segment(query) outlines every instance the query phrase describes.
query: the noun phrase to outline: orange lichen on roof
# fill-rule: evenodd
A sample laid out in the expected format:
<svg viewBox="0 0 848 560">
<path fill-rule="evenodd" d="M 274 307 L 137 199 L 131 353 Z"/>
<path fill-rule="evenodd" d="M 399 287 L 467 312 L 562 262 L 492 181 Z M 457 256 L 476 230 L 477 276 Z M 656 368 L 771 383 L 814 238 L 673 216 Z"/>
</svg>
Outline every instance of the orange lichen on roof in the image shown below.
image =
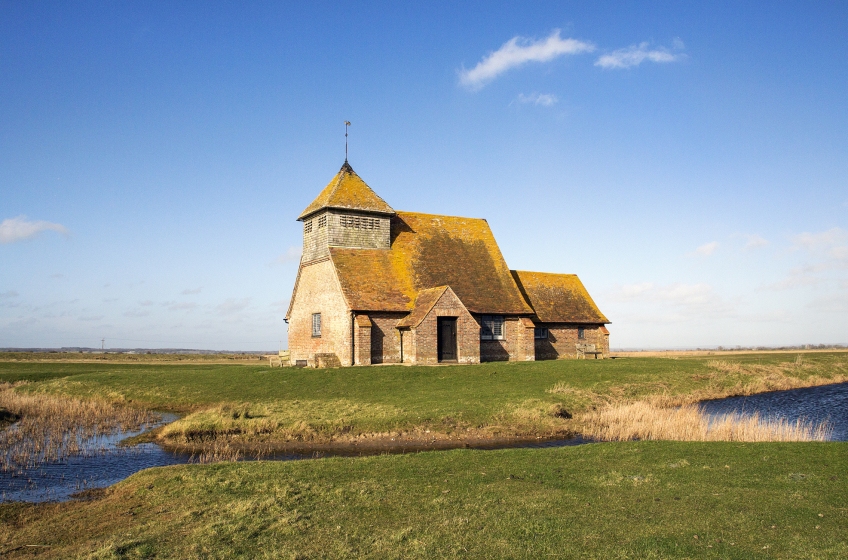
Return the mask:
<svg viewBox="0 0 848 560">
<path fill-rule="evenodd" d="M 417 327 L 426 317 L 442 296 L 449 288 L 446 286 L 439 287 L 423 290 L 419 293 L 415 301 L 412 312 L 397 323 L 396 327 Z"/>
<path fill-rule="evenodd" d="M 609 323 L 608 319 L 603 315 L 577 276 L 573 274 L 561 274 L 521 271 L 511 271 L 516 282 L 533 309 L 539 321 L 545 323 Z"/>
<path fill-rule="evenodd" d="M 363 211 L 393 215 L 395 211 L 356 174 L 346 160 L 341 169 L 314 201 L 299 215 L 298 220 L 302 220 L 312 214 L 324 208 L 332 208 Z"/>
<path fill-rule="evenodd" d="M 392 241 L 390 250 L 330 248 L 330 253 L 347 300 L 353 310 L 387 311 L 412 310 L 419 293 L 435 287 L 449 286 L 470 312 L 509 315 L 532 314 L 532 310 L 520 292 L 505 262 L 487 222 L 481 219 L 401 212 L 392 219 L 391 232 Z"/>
<path fill-rule="evenodd" d="M 414 294 L 410 287 L 401 284 L 392 267 L 390 251 L 383 249 L 357 249 L 330 247 L 330 256 L 335 266 L 342 291 L 350 309 L 357 311 L 410 311 L 414 299 Z"/>
</svg>

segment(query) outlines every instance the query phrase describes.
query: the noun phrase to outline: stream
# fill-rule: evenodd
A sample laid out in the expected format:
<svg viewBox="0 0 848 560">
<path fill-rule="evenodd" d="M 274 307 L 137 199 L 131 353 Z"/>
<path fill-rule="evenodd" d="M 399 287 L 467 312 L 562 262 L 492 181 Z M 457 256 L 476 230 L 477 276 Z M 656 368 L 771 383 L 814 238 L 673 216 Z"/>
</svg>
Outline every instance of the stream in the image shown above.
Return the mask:
<svg viewBox="0 0 848 560">
<path fill-rule="evenodd" d="M 112 485 L 143 469 L 154 467 L 189 463 L 193 460 L 191 454 L 168 451 L 153 442 L 129 446 L 119 446 L 120 441 L 175 420 L 175 415 L 163 413 L 161 421 L 134 432 L 122 432 L 99 438 L 88 443 L 89 452 L 15 473 L 0 471 L 0 502 L 22 501 L 29 502 L 62 501 L 70 499 L 78 492 Z M 701 406 L 706 413 L 713 415 L 736 413 L 743 416 L 758 413 L 765 419 L 784 418 L 791 422 L 801 418 L 817 423 L 827 421 L 832 429 L 831 441 L 848 441 L 848 382 L 830 385 L 758 394 L 746 397 L 734 397 L 702 402 Z M 591 441 L 578 438 L 492 445 L 475 445 L 470 447 L 478 449 L 530 448 L 558 447 L 583 444 Z M 278 453 L 263 457 L 263 460 L 300 460 L 327 456 L 327 453 L 302 454 Z"/>
</svg>

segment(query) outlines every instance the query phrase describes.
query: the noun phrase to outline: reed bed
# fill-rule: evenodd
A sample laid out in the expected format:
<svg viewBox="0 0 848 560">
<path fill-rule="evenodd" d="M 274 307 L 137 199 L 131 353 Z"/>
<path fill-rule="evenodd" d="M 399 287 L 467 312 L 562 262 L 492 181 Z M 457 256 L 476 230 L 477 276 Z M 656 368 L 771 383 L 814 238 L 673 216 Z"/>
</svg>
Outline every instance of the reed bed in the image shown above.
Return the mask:
<svg viewBox="0 0 848 560">
<path fill-rule="evenodd" d="M 584 425 L 583 434 L 605 441 L 650 440 L 699 441 L 779 442 L 796 441 L 827 441 L 830 437 L 830 429 L 826 423 L 814 424 L 800 419 L 796 422 L 789 422 L 784 419 L 774 420 L 761 418 L 757 413 L 747 416 L 732 414 L 710 416 L 697 405 L 686 405 L 675 408 L 664 408 L 648 402 L 640 401 L 634 403 L 614 405 L 585 415 L 581 419 Z"/>
<path fill-rule="evenodd" d="M 21 419 L 0 432 L 0 469 L 4 472 L 20 472 L 43 463 L 60 461 L 69 456 L 96 453 L 102 449 L 97 445 L 98 439 L 122 431 L 137 430 L 156 421 L 159 417 L 149 411 L 119 405 L 100 400 L 85 400 L 51 395 L 23 393 L 15 390 L 20 384 L 0 384 L 0 406 Z"/>
</svg>

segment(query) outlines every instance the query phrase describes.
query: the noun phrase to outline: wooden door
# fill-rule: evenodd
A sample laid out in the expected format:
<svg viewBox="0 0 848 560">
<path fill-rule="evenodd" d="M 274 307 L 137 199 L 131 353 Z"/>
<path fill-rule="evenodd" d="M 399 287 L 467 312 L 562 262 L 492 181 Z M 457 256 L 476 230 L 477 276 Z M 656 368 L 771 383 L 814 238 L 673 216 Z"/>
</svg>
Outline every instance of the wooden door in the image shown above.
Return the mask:
<svg viewBox="0 0 848 560">
<path fill-rule="evenodd" d="M 454 317 L 439 317 L 438 322 L 437 350 L 439 362 L 448 361 L 457 361 L 457 344 L 456 327 L 457 319 Z"/>
</svg>

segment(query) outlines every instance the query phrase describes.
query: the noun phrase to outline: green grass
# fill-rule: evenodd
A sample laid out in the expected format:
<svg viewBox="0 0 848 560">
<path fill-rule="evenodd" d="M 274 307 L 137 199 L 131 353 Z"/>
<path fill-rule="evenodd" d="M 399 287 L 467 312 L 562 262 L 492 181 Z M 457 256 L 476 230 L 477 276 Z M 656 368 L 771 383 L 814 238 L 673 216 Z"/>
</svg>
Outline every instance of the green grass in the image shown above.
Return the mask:
<svg viewBox="0 0 848 560">
<path fill-rule="evenodd" d="M 227 433 L 246 439 L 324 441 L 363 434 L 390 436 L 400 433 L 483 436 L 562 435 L 570 431 L 574 423 L 557 417 L 552 413 L 562 408 L 576 414 L 610 402 L 664 395 L 683 400 L 781 388 L 781 383 L 816 378 L 815 383 L 842 380 L 848 373 L 848 354 L 836 352 L 804 355 L 798 363 L 796 354 L 753 354 L 725 357 L 719 362 L 704 357 L 500 363 L 446 367 L 379 366 L 332 369 L 273 368 L 249 365 L 60 363 L 0 362 L 0 381 L 33 381 L 19 390 L 46 392 L 86 398 L 99 398 L 160 410 L 195 412 L 169 428 L 173 435 L 196 437 Z"/>
<path fill-rule="evenodd" d="M 117 484 L 94 501 L 39 505 L 0 504 L 0 551 L 15 559 L 38 553 L 49 558 L 445 558 L 843 558 L 848 557 L 848 443 L 761 444 L 640 442 L 596 444 L 571 448 L 486 451 L 461 450 L 363 458 L 337 458 L 295 462 L 228 463 L 149 469 Z"/>
</svg>

